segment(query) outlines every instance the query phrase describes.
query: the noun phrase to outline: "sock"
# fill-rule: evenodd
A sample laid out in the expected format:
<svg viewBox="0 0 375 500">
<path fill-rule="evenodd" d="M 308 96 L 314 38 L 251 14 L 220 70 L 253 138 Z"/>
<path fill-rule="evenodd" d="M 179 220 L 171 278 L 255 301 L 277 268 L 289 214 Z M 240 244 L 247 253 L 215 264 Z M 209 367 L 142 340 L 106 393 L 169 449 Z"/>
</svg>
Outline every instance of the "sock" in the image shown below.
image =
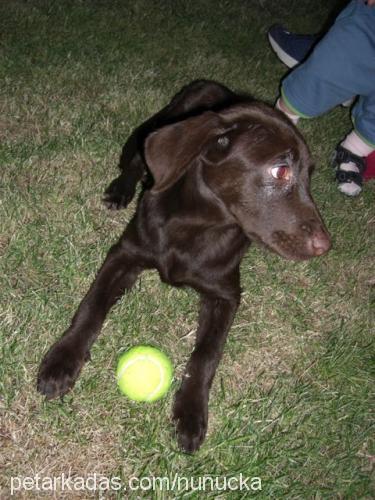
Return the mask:
<svg viewBox="0 0 375 500">
<path fill-rule="evenodd" d="M 287 108 L 281 97 L 277 99 L 275 106 L 275 108 L 283 112 L 295 125 L 297 124 L 300 117 Z"/>
<path fill-rule="evenodd" d="M 357 135 L 355 131 L 350 132 L 341 144 L 344 148 L 355 154 L 359 156 L 364 157 L 368 156 L 375 149 L 366 143 Z M 340 183 L 338 187 L 341 192 L 350 196 L 355 196 L 359 194 L 361 190 L 361 186 L 359 186 L 353 182 L 349 183 Z M 359 172 L 358 168 L 352 161 L 347 163 L 342 163 L 339 167 L 341 170 Z"/>
</svg>

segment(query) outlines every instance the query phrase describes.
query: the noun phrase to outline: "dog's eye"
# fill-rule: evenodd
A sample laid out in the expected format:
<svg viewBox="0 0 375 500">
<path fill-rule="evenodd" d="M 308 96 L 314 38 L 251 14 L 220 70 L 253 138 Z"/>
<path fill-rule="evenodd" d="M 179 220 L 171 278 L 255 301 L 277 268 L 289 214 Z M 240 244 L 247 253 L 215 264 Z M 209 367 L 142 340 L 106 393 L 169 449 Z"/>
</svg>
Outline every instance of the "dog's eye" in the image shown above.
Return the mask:
<svg viewBox="0 0 375 500">
<path fill-rule="evenodd" d="M 271 169 L 271 175 L 276 179 L 281 180 L 285 180 L 289 179 L 290 175 L 290 171 L 289 166 L 285 165 L 279 165 L 272 168 Z"/>
</svg>

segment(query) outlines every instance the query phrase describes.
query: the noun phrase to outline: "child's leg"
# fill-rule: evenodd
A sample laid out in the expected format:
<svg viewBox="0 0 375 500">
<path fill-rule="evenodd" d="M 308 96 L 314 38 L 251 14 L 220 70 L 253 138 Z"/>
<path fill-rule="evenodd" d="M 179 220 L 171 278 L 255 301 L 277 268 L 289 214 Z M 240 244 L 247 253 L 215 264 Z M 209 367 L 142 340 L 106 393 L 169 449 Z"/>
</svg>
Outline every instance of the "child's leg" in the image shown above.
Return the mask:
<svg viewBox="0 0 375 500">
<path fill-rule="evenodd" d="M 342 12 L 326 35 L 316 46 L 307 61 L 287 76 L 282 84 L 282 96 L 276 106 L 285 112 L 296 123 L 299 117 L 314 117 L 322 114 L 356 94 L 362 96 L 353 111 L 356 133 L 347 137 L 343 143 L 344 147 L 359 157 L 357 164 L 341 154 L 336 156 L 338 160 L 342 157 L 344 161 L 336 165 L 338 171 L 352 171 L 359 175 L 338 174 L 339 187 L 342 192 L 353 195 L 361 191 L 361 157 L 372 151 L 375 143 L 375 108 L 371 105 L 369 114 L 369 106 L 372 102 L 371 96 L 374 92 L 375 70 L 375 8 L 371 8 L 360 1 L 354 0 Z"/>
<path fill-rule="evenodd" d="M 355 2 L 351 2 L 341 14 L 332 27 L 315 47 L 308 59 L 289 74 L 282 82 L 281 92 L 283 103 L 297 115 L 306 118 L 316 117 L 328 111 L 353 95 L 353 85 L 346 82 L 347 70 L 352 61 L 345 48 L 345 44 L 353 44 L 351 36 L 348 41 L 345 27 L 353 11 L 353 6 Z"/>
<path fill-rule="evenodd" d="M 352 118 L 355 131 L 367 145 L 373 149 L 375 149 L 375 60 L 374 62 L 373 77 L 374 79 L 372 83 L 374 89 L 364 97 L 360 97 L 352 112 Z M 374 29 L 375 31 L 375 24 Z"/>
<path fill-rule="evenodd" d="M 326 112 L 355 95 L 368 95 L 374 89 L 375 53 L 375 8 L 370 7 L 357 0 L 353 0 L 340 14 L 331 28 L 315 47 L 308 59 L 289 74 L 282 82 L 282 97 L 284 102 L 295 114 L 305 118 L 318 116 Z"/>
</svg>

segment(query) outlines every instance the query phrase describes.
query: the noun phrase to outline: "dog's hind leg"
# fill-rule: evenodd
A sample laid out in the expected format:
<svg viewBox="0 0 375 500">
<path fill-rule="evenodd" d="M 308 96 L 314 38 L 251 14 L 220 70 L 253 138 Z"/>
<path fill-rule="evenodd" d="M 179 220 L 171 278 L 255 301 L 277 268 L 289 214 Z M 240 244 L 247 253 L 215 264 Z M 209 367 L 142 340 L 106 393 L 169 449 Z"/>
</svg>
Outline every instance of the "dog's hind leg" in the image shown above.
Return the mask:
<svg viewBox="0 0 375 500">
<path fill-rule="evenodd" d="M 147 174 L 147 168 L 143 159 L 140 153 L 140 149 L 138 142 L 138 130 L 136 129 L 129 138 L 123 147 L 120 159 L 119 166 L 121 173 L 118 177 L 114 179 L 106 189 L 104 193 L 103 202 L 109 209 L 118 209 L 125 208 L 130 203 L 134 196 L 137 184 Z"/>
</svg>

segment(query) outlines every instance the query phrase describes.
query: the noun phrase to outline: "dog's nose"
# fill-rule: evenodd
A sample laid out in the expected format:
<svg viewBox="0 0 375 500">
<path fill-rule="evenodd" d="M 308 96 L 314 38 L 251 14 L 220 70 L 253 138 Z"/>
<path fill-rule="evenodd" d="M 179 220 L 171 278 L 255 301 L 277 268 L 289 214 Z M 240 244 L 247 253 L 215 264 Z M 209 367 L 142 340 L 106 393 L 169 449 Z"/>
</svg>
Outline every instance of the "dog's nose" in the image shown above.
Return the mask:
<svg viewBox="0 0 375 500">
<path fill-rule="evenodd" d="M 331 240 L 329 235 L 325 229 L 321 226 L 316 227 L 315 221 L 301 223 L 300 228 L 303 232 L 308 234 L 307 246 L 309 253 L 313 256 L 318 256 L 322 255 L 328 251 L 331 247 Z"/>
<path fill-rule="evenodd" d="M 308 243 L 311 253 L 316 256 L 320 256 L 327 252 L 331 247 L 331 241 L 327 233 L 321 230 L 317 231 L 314 231 Z"/>
</svg>

